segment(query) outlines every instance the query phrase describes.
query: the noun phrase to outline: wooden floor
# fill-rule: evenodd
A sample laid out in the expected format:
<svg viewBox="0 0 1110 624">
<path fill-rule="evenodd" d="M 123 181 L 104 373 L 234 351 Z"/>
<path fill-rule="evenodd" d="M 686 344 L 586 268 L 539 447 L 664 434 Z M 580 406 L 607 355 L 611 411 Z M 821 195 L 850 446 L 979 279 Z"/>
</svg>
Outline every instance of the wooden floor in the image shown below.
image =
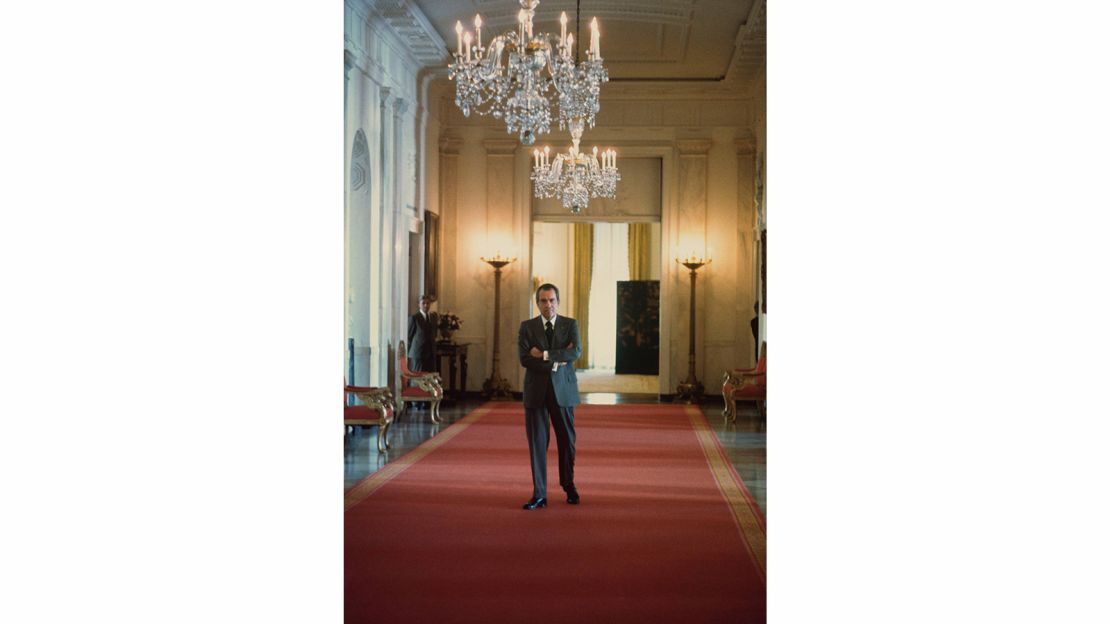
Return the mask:
<svg viewBox="0 0 1110 624">
<path fill-rule="evenodd" d="M 376 448 L 377 426 L 352 428 L 344 438 L 345 461 L 344 490 L 349 489 L 363 479 L 435 435 L 483 403 L 481 399 L 465 399 L 456 403 L 441 405 L 442 424 L 431 424 L 427 411 L 410 411 L 394 422 L 390 430 L 391 449 L 385 453 L 379 453 Z M 726 423 L 721 413 L 722 403 L 718 401 L 700 406 L 714 432 L 717 436 L 739 475 L 766 517 L 766 437 L 765 424 L 757 417 L 754 407 L 740 405 L 736 424 Z M 583 403 L 597 404 L 658 403 L 658 395 L 607 393 L 582 393 Z M 530 483 L 521 483 L 522 494 L 526 497 L 531 487 Z M 526 455 L 525 448 L 522 452 L 522 462 Z"/>
</svg>

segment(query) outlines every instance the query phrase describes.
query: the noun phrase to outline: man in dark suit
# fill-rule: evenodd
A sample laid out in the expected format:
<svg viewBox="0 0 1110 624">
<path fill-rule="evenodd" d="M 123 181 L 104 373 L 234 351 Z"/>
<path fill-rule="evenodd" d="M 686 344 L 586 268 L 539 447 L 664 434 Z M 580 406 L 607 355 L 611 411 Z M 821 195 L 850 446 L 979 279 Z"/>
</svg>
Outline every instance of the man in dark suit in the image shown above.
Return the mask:
<svg viewBox="0 0 1110 624">
<path fill-rule="evenodd" d="M 428 311 L 432 300 L 428 295 L 422 295 L 419 301 L 419 311 L 413 314 L 409 321 L 407 355 L 410 360 L 410 368 L 415 372 L 430 371 L 434 369 L 434 355 L 437 315 Z"/>
<path fill-rule="evenodd" d="M 518 338 L 518 350 L 521 363 L 526 369 L 523 392 L 526 432 L 530 452 L 533 483 L 533 496 L 522 508 L 529 510 L 547 506 L 547 451 L 549 444 L 549 424 L 554 427 L 559 457 L 559 480 L 570 504 L 577 504 L 581 501 L 573 480 L 575 451 L 574 406 L 580 403 L 574 362 L 582 355 L 578 324 L 574 319 L 557 315 L 560 291 L 552 284 L 542 284 L 535 295 L 541 316 L 521 322 Z"/>
</svg>

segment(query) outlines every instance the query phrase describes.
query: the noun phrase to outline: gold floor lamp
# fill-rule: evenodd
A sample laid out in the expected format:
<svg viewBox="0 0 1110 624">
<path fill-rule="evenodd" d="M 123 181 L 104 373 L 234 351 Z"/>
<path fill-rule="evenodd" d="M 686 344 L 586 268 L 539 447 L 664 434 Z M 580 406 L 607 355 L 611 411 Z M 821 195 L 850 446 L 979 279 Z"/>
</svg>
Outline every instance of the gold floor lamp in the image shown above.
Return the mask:
<svg viewBox="0 0 1110 624">
<path fill-rule="evenodd" d="M 687 378 L 677 386 L 676 402 L 681 401 L 688 403 L 698 403 L 705 392 L 703 385 L 696 377 L 696 356 L 695 347 L 696 343 L 695 318 L 696 286 L 697 270 L 713 261 L 692 255 L 684 259 L 676 258 L 676 261 L 690 270 L 690 282 L 691 286 L 690 297 L 689 342 L 689 364 Z"/>
<path fill-rule="evenodd" d="M 512 399 L 511 390 L 507 380 L 501 377 L 499 366 L 499 339 L 500 317 L 500 288 L 502 269 L 517 258 L 502 258 L 499 252 L 496 256 L 491 258 L 481 257 L 480 259 L 494 268 L 495 272 L 494 276 L 495 280 L 493 328 L 493 356 L 490 376 L 483 384 L 483 396 L 487 399 Z"/>
</svg>

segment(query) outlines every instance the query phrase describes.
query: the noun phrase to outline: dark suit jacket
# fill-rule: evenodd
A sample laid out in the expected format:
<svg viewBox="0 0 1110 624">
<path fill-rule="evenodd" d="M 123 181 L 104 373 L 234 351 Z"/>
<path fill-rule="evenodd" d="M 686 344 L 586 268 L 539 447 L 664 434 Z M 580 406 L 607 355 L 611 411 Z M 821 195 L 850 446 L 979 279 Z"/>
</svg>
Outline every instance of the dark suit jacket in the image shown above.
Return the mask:
<svg viewBox="0 0 1110 624">
<path fill-rule="evenodd" d="M 433 313 L 429 313 L 429 317 L 426 321 L 420 313 L 416 311 L 410 319 L 408 330 L 408 341 L 407 356 L 419 365 L 422 370 L 430 370 L 433 365 L 437 316 Z"/>
<path fill-rule="evenodd" d="M 523 392 L 524 407 L 537 408 L 544 406 L 549 378 L 554 388 L 557 402 L 562 407 L 576 406 L 580 401 L 576 374 L 573 364 L 581 355 L 581 342 L 577 321 L 570 317 L 556 316 L 553 345 L 547 345 L 542 317 L 538 316 L 521 323 L 518 338 L 518 351 L 521 363 L 526 369 Z M 533 346 L 541 351 L 548 350 L 549 361 L 531 356 L 529 352 Z M 561 364 L 555 373 L 550 372 L 555 361 Z M 573 348 L 567 347 L 573 343 Z"/>
</svg>

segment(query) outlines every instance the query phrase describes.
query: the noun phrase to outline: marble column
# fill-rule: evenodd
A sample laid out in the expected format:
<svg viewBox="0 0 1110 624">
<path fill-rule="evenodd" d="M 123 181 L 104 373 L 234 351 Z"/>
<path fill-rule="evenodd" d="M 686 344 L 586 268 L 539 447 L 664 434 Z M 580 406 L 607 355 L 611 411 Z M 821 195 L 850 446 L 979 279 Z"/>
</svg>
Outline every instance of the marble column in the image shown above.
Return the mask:
<svg viewBox="0 0 1110 624">
<path fill-rule="evenodd" d="M 380 138 L 379 167 L 380 174 L 379 195 L 380 210 L 375 223 L 376 229 L 373 241 L 379 251 L 373 255 L 377 260 L 376 283 L 378 287 L 372 289 L 372 308 L 376 317 L 377 343 L 383 346 L 375 358 L 375 378 L 380 385 L 388 385 L 397 390 L 394 381 L 397 377 L 395 358 L 397 346 L 394 337 L 396 333 L 391 287 L 394 282 L 394 271 L 393 236 L 396 211 L 395 205 L 396 183 L 394 162 L 397 147 L 395 141 L 394 105 L 397 98 L 390 88 L 382 87 L 379 92 L 379 134 Z"/>
<path fill-rule="evenodd" d="M 411 285 L 409 254 L 410 240 L 410 226 L 413 218 L 407 204 L 408 191 L 411 190 L 411 177 L 406 169 L 407 157 L 411 148 L 406 139 L 407 118 L 406 114 L 410 107 L 408 99 L 398 98 L 393 101 L 393 138 L 392 163 L 393 195 L 392 204 L 393 220 L 390 250 L 393 268 L 391 274 L 393 279 L 388 282 L 393 314 L 392 331 L 392 342 L 395 346 L 406 337 Z"/>
<path fill-rule="evenodd" d="M 354 315 L 352 310 L 353 294 L 351 286 L 350 248 L 351 228 L 351 207 L 349 201 L 350 171 L 353 161 L 350 125 L 348 117 L 348 99 L 350 71 L 353 66 L 352 52 L 344 49 L 344 87 L 343 110 L 344 162 L 344 229 L 345 243 L 344 266 L 344 341 L 354 341 Z M 357 385 L 355 363 L 355 355 L 352 349 L 345 348 L 343 369 L 348 383 Z"/>
</svg>

